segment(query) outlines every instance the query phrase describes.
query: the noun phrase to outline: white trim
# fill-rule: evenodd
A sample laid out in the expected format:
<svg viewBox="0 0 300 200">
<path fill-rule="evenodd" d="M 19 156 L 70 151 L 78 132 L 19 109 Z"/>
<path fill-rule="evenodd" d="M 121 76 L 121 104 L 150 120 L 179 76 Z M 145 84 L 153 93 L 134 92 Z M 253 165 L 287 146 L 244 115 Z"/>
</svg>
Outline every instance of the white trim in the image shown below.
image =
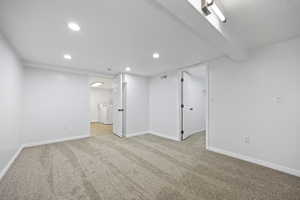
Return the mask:
<svg viewBox="0 0 300 200">
<path fill-rule="evenodd" d="M 180 141 L 183 141 L 184 139 L 184 135 L 182 135 L 182 130 L 184 129 L 183 124 L 184 126 L 183 115 L 183 108 L 181 106 L 183 103 L 183 85 L 184 83 L 180 80 L 183 79 L 184 79 L 184 73 L 183 75 L 184 69 L 178 71 L 178 101 L 179 117 L 179 124 L 178 137 Z"/>
<path fill-rule="evenodd" d="M 124 80 L 126 80 L 125 73 L 121 72 L 120 74 L 121 80 L 120 87 L 121 85 L 120 91 L 121 89 L 121 97 L 120 95 L 121 101 L 121 108 L 123 109 L 122 116 L 122 126 L 121 124 L 122 130 L 121 137 L 127 136 L 126 135 L 127 125 L 126 121 L 127 117 L 127 82 Z"/>
<path fill-rule="evenodd" d="M 99 72 L 92 70 L 88 70 L 81 68 L 73 68 L 64 66 L 47 64 L 43 63 L 34 62 L 27 60 L 21 60 L 22 63 L 25 67 L 38 68 L 46 70 L 50 70 L 54 71 L 65 72 L 70 73 L 83 75 L 96 76 L 104 78 L 111 78 L 114 76 L 110 74 L 103 71 L 104 72 Z"/>
<path fill-rule="evenodd" d="M 149 131 L 144 131 L 142 132 L 138 132 L 126 134 L 126 136 L 127 138 L 136 136 L 143 135 L 150 133 Z"/>
<path fill-rule="evenodd" d="M 87 135 L 82 135 L 84 136 L 78 136 L 66 138 L 54 140 L 45 141 L 41 142 L 30 143 L 26 144 L 22 144 L 10 160 L 5 167 L 4 167 L 0 173 L 0 182 L 5 175 L 13 163 L 19 155 L 24 148 L 29 147 L 39 146 L 42 145 L 55 143 L 67 141 L 81 139 L 88 138 L 91 136 Z"/>
<path fill-rule="evenodd" d="M 179 92 L 179 125 L 180 129 L 182 129 L 182 120 L 181 111 L 182 113 L 181 106 L 182 102 L 181 95 L 182 97 L 181 84 L 181 78 L 183 78 L 183 72 L 188 69 L 191 68 L 199 66 L 201 66 L 205 67 L 206 77 L 206 98 L 205 102 L 206 106 L 205 115 L 205 129 L 202 131 L 206 131 L 206 139 L 205 143 L 207 148 L 209 145 L 209 112 L 210 102 L 209 75 L 209 68 L 207 63 L 199 63 L 197 64 L 181 68 L 178 71 L 180 75 L 179 76 L 179 84 L 178 88 Z M 181 142 L 181 130 L 179 130 L 179 137 Z M 190 136 L 189 134 L 188 138 Z"/>
<path fill-rule="evenodd" d="M 22 144 L 18 149 L 13 156 L 2 170 L 0 173 L 0 180 L 3 178 L 13 163 L 19 155 L 23 149 L 24 147 Z"/>
<path fill-rule="evenodd" d="M 156 136 L 168 139 L 178 141 L 182 141 L 177 137 L 169 136 L 164 134 L 153 131 L 149 131 L 148 133 L 149 133 Z"/>
<path fill-rule="evenodd" d="M 209 134 L 210 130 L 209 125 L 210 125 L 209 121 L 210 111 L 210 86 L 209 79 L 210 81 L 209 76 L 210 76 L 209 71 L 209 67 L 207 63 L 206 65 L 206 103 L 205 101 L 206 105 L 205 121 L 206 125 L 205 123 L 206 139 L 205 137 L 206 141 L 205 140 L 206 144 L 206 148 L 209 147 Z"/>
<path fill-rule="evenodd" d="M 114 125 L 111 123 L 103 123 L 101 124 L 108 125 Z"/>
<path fill-rule="evenodd" d="M 217 153 L 223 154 L 228 156 L 242 160 L 256 164 L 273 169 L 279 171 L 296 176 L 300 177 L 300 170 L 292 169 L 291 168 L 280 165 L 270 162 L 257 159 L 251 157 L 236 153 L 220 149 L 213 147 L 207 147 L 207 150 Z"/>
<path fill-rule="evenodd" d="M 206 131 L 205 127 L 204 129 L 191 131 L 192 134 L 190 135 L 193 135 L 201 132 L 205 132 Z"/>
<path fill-rule="evenodd" d="M 83 135 L 81 136 L 77 136 L 65 138 L 52 140 L 44 141 L 40 142 L 36 142 L 24 144 L 24 147 L 31 147 L 38 146 L 42 145 L 49 144 L 57 143 L 66 141 L 75 140 L 88 138 L 91 136 L 89 135 Z"/>
<path fill-rule="evenodd" d="M 99 123 L 105 125 L 114 125 L 111 123 L 107 123 L 101 122 L 97 120 L 91 120 L 90 123 Z"/>
</svg>

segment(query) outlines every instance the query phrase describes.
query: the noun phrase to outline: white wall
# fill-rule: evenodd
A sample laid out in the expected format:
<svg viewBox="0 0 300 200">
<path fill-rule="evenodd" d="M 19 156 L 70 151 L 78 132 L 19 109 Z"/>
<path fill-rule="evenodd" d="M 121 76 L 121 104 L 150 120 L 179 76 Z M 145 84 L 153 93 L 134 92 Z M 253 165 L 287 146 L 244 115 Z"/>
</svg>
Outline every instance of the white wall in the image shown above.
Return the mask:
<svg viewBox="0 0 300 200">
<path fill-rule="evenodd" d="M 147 77 L 136 76 L 134 75 L 125 74 L 126 90 L 126 126 L 126 136 L 135 135 L 141 134 L 149 131 L 149 81 Z"/>
<path fill-rule="evenodd" d="M 22 105 L 22 92 L 23 72 L 23 68 L 14 53 L 10 48 L 0 34 L 0 179 L 4 172 L 3 171 L 13 156 L 21 146 L 20 141 L 21 112 Z"/>
<path fill-rule="evenodd" d="M 99 108 L 98 110 L 98 105 L 103 104 L 108 105 L 112 105 L 112 90 L 110 89 L 95 88 L 91 88 L 89 89 L 90 93 L 90 121 L 95 122 L 100 122 L 104 123 L 105 122 L 101 119 L 100 112 Z M 111 122 L 111 119 L 110 120 Z"/>
<path fill-rule="evenodd" d="M 179 78 L 177 72 L 170 72 L 163 75 L 167 75 L 167 79 L 161 79 L 161 76 L 152 77 L 150 80 L 150 93 L 149 98 L 150 108 L 149 112 L 150 120 L 149 118 L 150 126 L 150 131 L 157 134 L 171 139 L 178 140 L 180 136 L 179 117 L 179 110 L 180 112 L 179 103 Z"/>
<path fill-rule="evenodd" d="M 300 100 L 300 39 L 296 39 L 268 47 L 252 53 L 250 60 L 242 62 L 233 62 L 225 58 L 222 58 L 210 63 L 209 71 L 210 75 L 209 79 L 210 91 L 209 146 L 237 154 L 264 161 L 274 164 L 284 170 L 300 174 L 300 108 L 299 104 Z M 250 144 L 245 143 L 245 137 L 249 137 Z"/>
<path fill-rule="evenodd" d="M 24 126 L 22 132 L 23 144 L 36 143 L 73 137 L 89 135 L 89 98 L 88 77 L 83 75 L 79 75 L 65 72 L 61 72 L 50 70 L 26 67 L 24 71 L 25 78 L 24 89 Z"/>
</svg>

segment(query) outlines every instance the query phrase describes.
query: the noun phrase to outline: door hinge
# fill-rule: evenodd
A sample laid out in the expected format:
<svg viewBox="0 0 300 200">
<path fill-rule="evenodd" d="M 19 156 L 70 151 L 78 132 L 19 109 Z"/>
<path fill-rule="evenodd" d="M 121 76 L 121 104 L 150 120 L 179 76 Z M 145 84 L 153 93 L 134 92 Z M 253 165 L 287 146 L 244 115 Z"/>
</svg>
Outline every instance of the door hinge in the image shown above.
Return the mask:
<svg viewBox="0 0 300 200">
<path fill-rule="evenodd" d="M 184 108 L 184 104 L 181 104 L 181 108 Z"/>
<path fill-rule="evenodd" d="M 184 82 L 184 78 L 181 78 L 181 82 Z"/>
<path fill-rule="evenodd" d="M 123 109 L 118 109 L 119 112 L 123 112 L 125 110 Z"/>
<path fill-rule="evenodd" d="M 184 133 L 184 131 L 182 129 L 181 132 L 182 136 Z"/>
</svg>

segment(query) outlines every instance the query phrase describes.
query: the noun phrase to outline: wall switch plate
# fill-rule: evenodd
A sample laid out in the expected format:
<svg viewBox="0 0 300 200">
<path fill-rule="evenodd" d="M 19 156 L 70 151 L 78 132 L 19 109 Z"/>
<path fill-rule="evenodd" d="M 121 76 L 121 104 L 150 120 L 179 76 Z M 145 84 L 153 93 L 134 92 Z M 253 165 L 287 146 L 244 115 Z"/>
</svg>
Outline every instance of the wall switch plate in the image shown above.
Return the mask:
<svg viewBox="0 0 300 200">
<path fill-rule="evenodd" d="M 247 135 L 244 139 L 244 141 L 246 144 L 250 144 L 250 137 L 248 136 Z"/>
<path fill-rule="evenodd" d="M 282 98 L 280 96 L 276 96 L 275 98 L 274 96 L 274 102 L 278 104 L 282 102 Z"/>
</svg>

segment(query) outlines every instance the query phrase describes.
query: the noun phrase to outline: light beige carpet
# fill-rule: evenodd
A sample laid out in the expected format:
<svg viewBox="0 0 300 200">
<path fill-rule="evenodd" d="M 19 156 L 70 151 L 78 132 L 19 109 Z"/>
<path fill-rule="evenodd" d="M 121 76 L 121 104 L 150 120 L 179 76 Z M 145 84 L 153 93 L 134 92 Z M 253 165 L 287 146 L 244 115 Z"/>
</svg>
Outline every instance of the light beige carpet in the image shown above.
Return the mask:
<svg viewBox="0 0 300 200">
<path fill-rule="evenodd" d="M 266 168 L 221 155 L 206 151 L 204 147 L 205 134 L 196 134 L 181 143 L 164 139 L 151 135 L 140 136 L 127 139 L 121 139 L 113 135 L 106 135 L 85 139 L 30 148 L 24 150 L 10 169 L 0 184 L 0 200 L 6 200 L 212 200 L 216 199 L 229 200 L 300 200 L 300 178 L 295 177 Z"/>
<path fill-rule="evenodd" d="M 106 134 L 113 134 L 113 129 L 112 125 L 107 125 L 97 122 L 91 122 L 90 125 L 91 131 L 90 129 L 91 133 L 91 136 L 100 136 Z"/>
</svg>

